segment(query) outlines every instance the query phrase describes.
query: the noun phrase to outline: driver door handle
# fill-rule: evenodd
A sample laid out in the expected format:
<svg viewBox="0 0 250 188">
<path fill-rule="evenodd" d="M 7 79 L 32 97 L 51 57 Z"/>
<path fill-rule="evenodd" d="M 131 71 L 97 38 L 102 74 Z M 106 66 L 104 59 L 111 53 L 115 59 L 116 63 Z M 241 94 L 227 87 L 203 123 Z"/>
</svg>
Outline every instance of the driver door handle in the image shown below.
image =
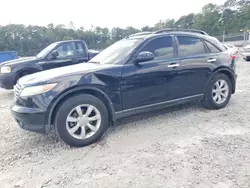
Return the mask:
<svg viewBox="0 0 250 188">
<path fill-rule="evenodd" d="M 170 68 L 175 68 L 180 66 L 180 64 L 176 63 L 174 63 L 167 66 Z"/>
</svg>

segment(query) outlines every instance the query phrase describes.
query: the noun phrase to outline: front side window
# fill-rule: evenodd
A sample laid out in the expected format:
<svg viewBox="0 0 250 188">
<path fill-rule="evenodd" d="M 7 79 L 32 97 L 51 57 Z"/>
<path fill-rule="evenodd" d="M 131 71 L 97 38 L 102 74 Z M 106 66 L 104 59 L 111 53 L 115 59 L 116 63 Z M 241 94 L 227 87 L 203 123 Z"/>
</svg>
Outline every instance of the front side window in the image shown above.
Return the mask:
<svg viewBox="0 0 250 188">
<path fill-rule="evenodd" d="M 177 37 L 179 44 L 179 56 L 183 57 L 188 56 L 200 55 L 206 53 L 204 45 L 200 39 L 192 37 L 182 36 L 177 36 Z"/>
<path fill-rule="evenodd" d="M 155 59 L 164 58 L 173 58 L 174 54 L 174 50 L 173 46 L 172 37 L 170 36 L 166 37 L 163 37 L 154 39 L 146 44 L 141 51 L 148 51 L 154 54 L 155 58 Z"/>
<path fill-rule="evenodd" d="M 63 58 L 73 56 L 74 54 L 73 48 L 73 44 L 71 43 L 64 43 L 62 44 L 55 49 L 58 53 L 59 55 L 58 54 L 57 59 L 59 58 Z"/>
</svg>

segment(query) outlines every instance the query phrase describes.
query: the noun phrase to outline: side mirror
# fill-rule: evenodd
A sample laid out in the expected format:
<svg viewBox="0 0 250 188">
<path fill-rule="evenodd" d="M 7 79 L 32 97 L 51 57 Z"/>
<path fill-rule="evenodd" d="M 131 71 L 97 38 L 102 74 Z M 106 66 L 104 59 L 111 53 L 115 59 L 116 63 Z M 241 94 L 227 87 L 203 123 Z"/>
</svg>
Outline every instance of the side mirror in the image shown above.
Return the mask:
<svg viewBox="0 0 250 188">
<path fill-rule="evenodd" d="M 59 53 L 55 50 L 51 52 L 51 57 L 52 59 L 56 59 L 59 55 Z"/>
<path fill-rule="evenodd" d="M 137 56 L 135 60 L 136 63 L 149 61 L 154 59 L 155 58 L 153 53 L 148 51 L 144 51 L 140 52 Z"/>
</svg>

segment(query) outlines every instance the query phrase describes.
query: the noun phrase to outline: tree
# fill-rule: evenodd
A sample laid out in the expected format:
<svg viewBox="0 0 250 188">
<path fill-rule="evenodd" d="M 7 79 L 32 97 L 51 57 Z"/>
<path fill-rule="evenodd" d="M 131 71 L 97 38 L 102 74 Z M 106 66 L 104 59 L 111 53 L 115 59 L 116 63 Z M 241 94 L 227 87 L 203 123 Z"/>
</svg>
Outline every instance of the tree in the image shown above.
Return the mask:
<svg viewBox="0 0 250 188">
<path fill-rule="evenodd" d="M 157 23 L 156 23 L 154 27 L 155 29 L 153 30 L 158 30 L 166 28 L 173 28 L 175 25 L 175 20 L 173 19 L 168 19 L 164 21 L 162 20 L 161 20 Z"/>
<path fill-rule="evenodd" d="M 177 20 L 175 24 L 177 27 L 186 28 L 192 28 L 192 24 L 193 26 L 195 22 L 194 19 L 195 15 L 192 13 L 188 15 L 185 15 L 179 18 L 179 20 Z"/>
<path fill-rule="evenodd" d="M 178 20 L 171 19 L 161 20 L 153 26 L 145 26 L 140 29 L 137 29 L 133 27 L 120 28 L 116 27 L 112 29 L 91 26 L 93 27 L 87 30 L 82 27 L 77 28 L 73 22 L 71 22 L 66 26 L 62 24 L 58 25 L 51 23 L 46 26 L 26 26 L 19 24 L 12 24 L 4 26 L 0 26 L 0 51 L 13 50 L 17 51 L 22 56 L 28 56 L 35 55 L 42 49 L 55 41 L 77 39 L 84 40 L 90 48 L 97 49 L 103 49 L 115 42 L 137 32 L 146 31 L 154 31 L 166 28 L 172 28 L 176 27 L 201 29 L 207 32 L 211 35 L 222 35 L 223 32 L 230 33 L 238 32 L 243 29 L 250 29 L 250 0 L 227 0 L 221 5 L 217 5 L 210 3 L 204 6 L 200 12 L 196 14 L 191 13 L 186 15 L 181 16 Z"/>
</svg>

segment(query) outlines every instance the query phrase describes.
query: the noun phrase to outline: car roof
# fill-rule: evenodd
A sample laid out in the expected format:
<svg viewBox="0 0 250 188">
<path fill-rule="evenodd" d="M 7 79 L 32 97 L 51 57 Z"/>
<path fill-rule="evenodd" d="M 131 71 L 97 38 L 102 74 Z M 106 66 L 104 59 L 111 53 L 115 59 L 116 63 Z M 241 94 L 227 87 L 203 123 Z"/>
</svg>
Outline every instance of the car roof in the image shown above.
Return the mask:
<svg viewBox="0 0 250 188">
<path fill-rule="evenodd" d="M 131 36 L 127 38 L 132 39 L 137 39 L 135 38 L 141 39 L 145 39 L 150 38 L 156 36 L 161 36 L 174 35 L 178 34 L 179 35 L 185 35 L 192 36 L 200 38 L 205 38 L 209 39 L 212 37 L 208 35 L 205 35 L 197 33 L 190 32 L 176 31 L 172 31 L 170 32 L 162 33 L 156 34 L 158 33 L 151 33 L 139 35 L 133 35 L 135 36 L 131 35 Z"/>
<path fill-rule="evenodd" d="M 60 41 L 54 42 L 57 44 L 69 42 L 83 42 L 83 40 L 62 40 L 64 41 Z"/>
<path fill-rule="evenodd" d="M 173 29 L 169 31 L 167 28 L 165 32 L 165 30 L 160 30 L 160 33 L 159 31 L 153 32 L 142 32 L 131 35 L 126 38 L 129 39 L 142 39 L 144 40 L 159 36 L 160 36 L 179 35 L 195 37 L 204 39 L 208 41 L 213 43 L 214 44 L 222 50 L 223 50 L 224 52 L 225 48 L 220 41 L 216 38 L 207 34 L 206 32 L 199 30 L 192 30 L 187 29 L 179 30 L 177 29 L 176 31 Z"/>
<path fill-rule="evenodd" d="M 164 28 L 166 29 L 157 30 L 159 31 L 147 32 L 148 31 L 140 32 L 136 33 L 129 36 L 126 38 L 146 38 L 154 36 L 168 35 L 173 34 L 179 34 L 188 35 L 201 36 L 210 36 L 204 31 L 195 29 L 191 29 L 175 28 Z"/>
<path fill-rule="evenodd" d="M 178 35 L 194 37 L 201 38 L 209 41 L 213 41 L 211 42 L 214 43 L 218 44 L 219 41 L 214 37 L 208 35 L 198 34 L 200 33 L 184 32 L 177 31 L 175 32 L 170 32 L 166 33 L 154 34 L 155 33 L 144 35 L 132 36 L 126 39 L 142 39 L 144 40 L 152 38 L 159 36 L 165 36 L 174 35 Z"/>
</svg>

